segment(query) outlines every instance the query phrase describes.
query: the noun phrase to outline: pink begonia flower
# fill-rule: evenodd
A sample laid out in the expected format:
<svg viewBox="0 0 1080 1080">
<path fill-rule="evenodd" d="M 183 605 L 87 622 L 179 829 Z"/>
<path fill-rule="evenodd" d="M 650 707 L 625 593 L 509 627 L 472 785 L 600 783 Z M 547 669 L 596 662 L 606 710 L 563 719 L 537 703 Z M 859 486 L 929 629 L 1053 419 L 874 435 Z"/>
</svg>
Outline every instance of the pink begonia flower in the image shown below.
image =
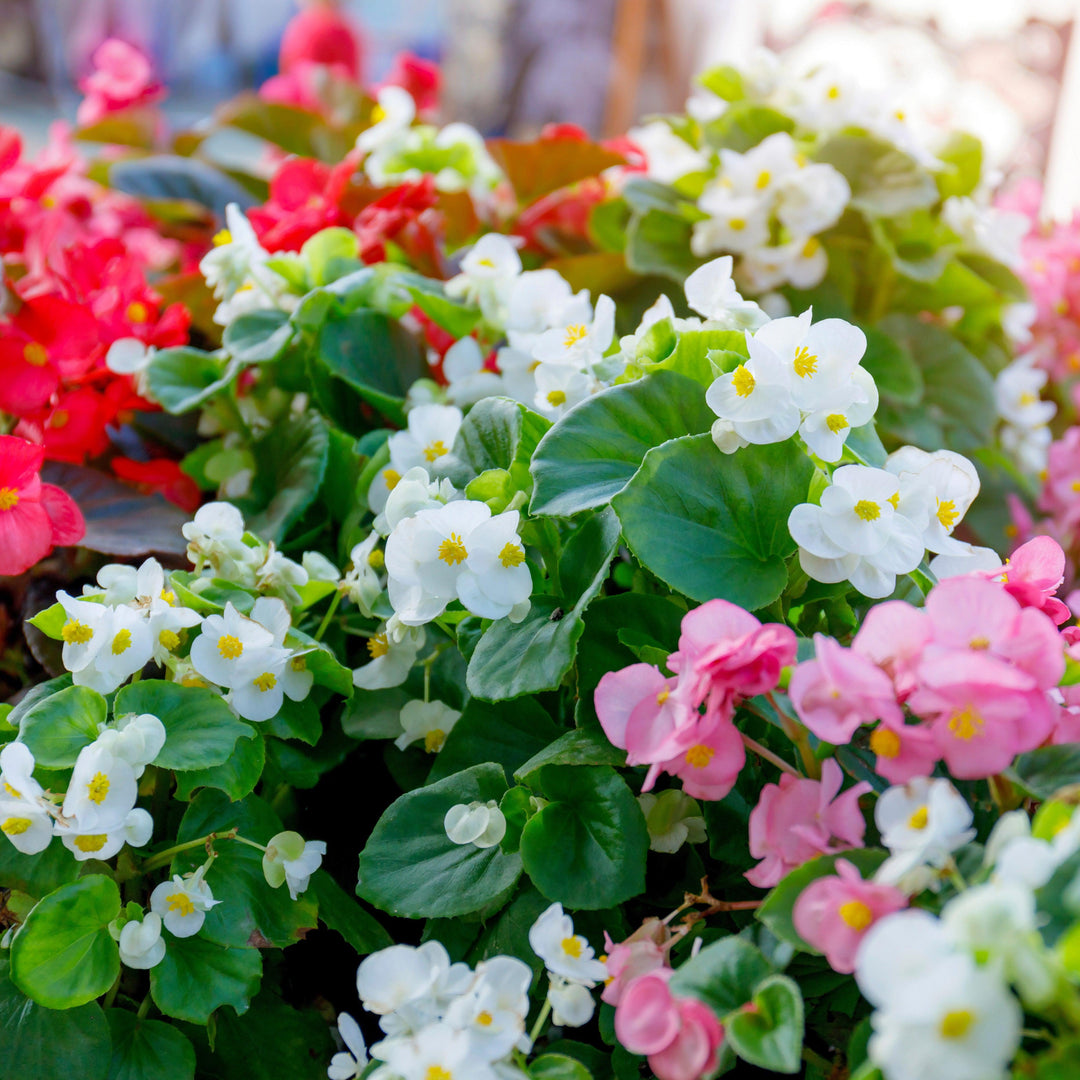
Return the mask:
<svg viewBox="0 0 1080 1080">
<path fill-rule="evenodd" d="M 903 723 L 903 714 L 896 701 L 893 685 L 888 675 L 860 653 L 845 648 L 833 639 L 820 634 L 814 634 L 815 658 L 799 664 L 792 673 L 788 693 L 799 718 L 812 733 L 822 740 L 839 745 L 847 744 L 860 726 L 878 719 L 888 719 L 896 723 Z"/>
<path fill-rule="evenodd" d="M 859 782 L 840 795 L 843 775 L 837 761 L 830 759 L 824 762 L 820 781 L 783 774 L 778 784 L 766 784 L 749 819 L 749 845 L 751 854 L 762 862 L 744 874 L 748 881 L 761 888 L 770 888 L 779 882 L 785 874 L 819 854 L 832 854 L 863 845 L 865 822 L 858 805 L 859 796 L 872 790 L 867 782 Z"/>
<path fill-rule="evenodd" d="M 697 726 L 693 743 L 683 752 L 662 764 L 663 771 L 680 778 L 685 792 L 692 797 L 705 800 L 721 800 L 731 791 L 745 762 L 745 750 L 741 735 L 730 718 L 722 715 L 711 721 L 707 715 Z M 642 791 L 651 789 L 655 777 L 651 768 L 648 777 Z"/>
<path fill-rule="evenodd" d="M 1050 744 L 1059 745 L 1080 742 L 1080 685 L 1059 688 L 1064 703 L 1056 706 L 1053 731 L 1050 736 Z"/>
<path fill-rule="evenodd" d="M 667 984 L 674 973 L 669 969 L 661 969 L 639 976 L 627 986 L 616 1009 L 614 1023 L 616 1035 L 622 1045 L 632 1053 L 646 1055 L 651 1069 L 659 1080 L 697 1080 L 715 1069 L 719 1048 L 723 1040 L 723 1028 L 709 1007 L 696 999 L 675 997 Z"/>
<path fill-rule="evenodd" d="M 1011 664 L 1031 677 L 1033 687 L 1048 689 L 1058 684 L 1064 672 L 1063 644 L 1054 622 L 1046 615 L 1034 608 L 1025 608 L 998 583 L 969 576 L 949 579 L 935 586 L 927 596 L 925 610 L 931 626 L 932 641 L 925 649 L 919 666 L 918 679 L 924 681 L 923 668 L 929 659 L 936 658 L 943 649 L 950 652 L 975 651 Z"/>
<path fill-rule="evenodd" d="M 1060 439 L 1052 443 L 1048 451 L 1046 475 L 1043 488 L 1038 501 L 1039 509 L 1052 516 L 1059 532 L 1068 532 L 1075 529 L 1080 520 L 1080 427 L 1070 427 Z"/>
<path fill-rule="evenodd" d="M 813 880 L 800 894 L 793 907 L 793 923 L 798 934 L 809 944 L 823 954 L 834 971 L 843 974 L 853 974 L 857 948 L 868 930 L 879 918 L 907 907 L 907 897 L 893 886 L 864 881 L 858 871 L 850 862 L 840 859 L 835 864 L 835 874 Z"/>
<path fill-rule="evenodd" d="M 614 943 L 605 930 L 605 948 L 608 977 L 601 998 L 607 1004 L 617 1006 L 626 988 L 637 978 L 652 971 L 665 968 L 668 948 L 671 938 L 667 926 L 658 918 L 650 917 L 624 942 Z"/>
<path fill-rule="evenodd" d="M 790 628 L 777 624 L 761 624 L 756 617 L 736 605 L 721 599 L 706 602 L 683 617 L 678 651 L 668 658 L 668 667 L 680 675 L 680 687 L 685 686 L 685 698 L 695 706 L 707 700 L 709 712 L 728 712 L 739 699 L 765 693 L 777 685 L 783 667 L 794 662 L 797 650 L 797 638 Z"/>
<path fill-rule="evenodd" d="M 619 670 L 606 673 L 600 681 L 594 695 L 594 703 L 601 725 L 612 744 L 627 751 L 627 764 L 634 765 L 660 763 L 693 745 L 693 734 L 699 715 L 685 704 L 678 694 L 673 693 L 677 680 L 663 676 L 656 667 L 646 664 L 635 664 Z"/>
<path fill-rule="evenodd" d="M 914 690 L 917 683 L 915 671 L 923 650 L 931 635 L 931 629 L 923 611 L 904 601 L 896 600 L 875 605 L 867 612 L 860 629 L 853 639 L 852 649 L 878 665 L 892 680 L 897 698 L 901 703 Z"/>
<path fill-rule="evenodd" d="M 78 124 L 85 126 L 99 122 L 111 113 L 139 105 L 152 104 L 164 97 L 164 87 L 154 79 L 150 62 L 139 50 L 122 40 L 110 38 L 98 47 L 92 56 L 93 72 L 79 82 L 79 87 L 86 96 L 79 106 L 77 113 Z"/>
<path fill-rule="evenodd" d="M 903 784 L 917 776 L 929 776 L 940 757 L 932 730 L 926 725 L 898 723 L 884 721 L 870 734 L 869 747 L 876 756 L 875 771 L 892 784 Z"/>
<path fill-rule="evenodd" d="M 1040 610 L 1059 625 L 1070 618 L 1069 607 L 1055 596 L 1064 579 L 1066 556 L 1059 543 L 1049 536 L 1037 536 L 1013 551 L 997 580 L 1003 583 L 1006 591 L 1023 606 Z"/>
<path fill-rule="evenodd" d="M 933 733 L 940 753 L 955 778 L 980 780 L 1008 768 L 1016 754 L 1035 748 L 1048 738 L 1054 724 L 1054 703 L 1027 672 L 981 652 L 946 649 L 922 661 L 919 671 L 923 683 L 907 702 L 913 713 L 933 723 Z"/>
</svg>

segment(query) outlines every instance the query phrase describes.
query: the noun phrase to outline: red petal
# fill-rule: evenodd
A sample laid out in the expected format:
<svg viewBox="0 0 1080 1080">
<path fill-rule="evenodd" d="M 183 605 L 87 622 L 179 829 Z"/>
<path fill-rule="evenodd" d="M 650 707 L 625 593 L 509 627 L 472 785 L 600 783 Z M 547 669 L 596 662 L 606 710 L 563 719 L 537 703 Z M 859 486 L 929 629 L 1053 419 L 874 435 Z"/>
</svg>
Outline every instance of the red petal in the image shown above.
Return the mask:
<svg viewBox="0 0 1080 1080">
<path fill-rule="evenodd" d="M 39 502 L 23 500 L 9 511 L 0 511 L 0 575 L 8 576 L 21 574 L 33 566 L 52 550 L 50 522 L 43 507 Z"/>
<path fill-rule="evenodd" d="M 64 546 L 76 544 L 84 537 L 86 529 L 85 520 L 81 511 L 73 499 L 60 488 L 50 484 L 41 484 L 41 503 L 51 524 L 51 537 L 53 545 Z"/>
<path fill-rule="evenodd" d="M 0 436 L 0 487 L 11 487 L 21 491 L 33 480 L 40 471 L 44 456 L 44 447 L 14 436 Z"/>
</svg>

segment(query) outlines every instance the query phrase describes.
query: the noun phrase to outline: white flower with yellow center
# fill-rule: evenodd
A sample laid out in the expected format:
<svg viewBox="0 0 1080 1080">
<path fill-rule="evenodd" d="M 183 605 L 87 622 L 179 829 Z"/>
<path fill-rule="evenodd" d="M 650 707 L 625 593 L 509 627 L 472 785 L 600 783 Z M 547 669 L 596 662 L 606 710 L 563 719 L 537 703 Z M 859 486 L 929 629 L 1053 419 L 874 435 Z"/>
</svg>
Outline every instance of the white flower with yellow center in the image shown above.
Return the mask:
<svg viewBox="0 0 1080 1080">
<path fill-rule="evenodd" d="M 497 233 L 488 233 L 480 238 L 462 259 L 460 272 L 444 284 L 448 296 L 480 307 L 488 321 L 496 325 L 503 325 L 506 318 L 506 307 L 511 286 L 523 269 L 515 243 L 509 238 Z"/>
<path fill-rule="evenodd" d="M 535 395 L 529 405 L 543 416 L 556 419 L 600 388 L 599 383 L 591 374 L 563 364 L 540 363 L 534 370 Z"/>
<path fill-rule="evenodd" d="M 238 664 L 233 685 L 228 695 L 228 701 L 240 717 L 255 722 L 264 722 L 276 716 L 283 704 L 286 674 L 292 659 L 289 650 L 271 647 L 251 651 L 245 659 Z"/>
<path fill-rule="evenodd" d="M 529 942 L 532 949 L 543 961 L 548 972 L 590 988 L 607 977 L 607 970 L 603 962 L 595 959 L 594 951 L 585 938 L 576 934 L 571 917 L 565 914 L 561 903 L 553 903 L 538 918 L 529 930 Z"/>
<path fill-rule="evenodd" d="M 745 300 L 739 293 L 732 276 L 733 259 L 729 254 L 704 264 L 688 276 L 684 284 L 685 297 L 689 306 L 710 322 L 724 329 L 755 330 L 767 322 L 767 317 L 756 302 Z"/>
<path fill-rule="evenodd" d="M 254 583 L 254 564 L 260 557 L 259 553 L 243 543 L 244 521 L 239 509 L 227 502 L 214 502 L 203 505 L 195 514 L 193 520 L 184 524 L 181 531 L 188 541 L 187 557 L 198 569 L 209 563 L 217 575 L 239 584 L 247 585 Z"/>
<path fill-rule="evenodd" d="M 460 712 L 439 701 L 427 701 L 414 700 L 409 702 L 401 709 L 400 718 L 403 731 L 395 740 L 395 746 L 402 750 L 416 742 L 421 742 L 426 753 L 437 753 L 442 749 L 447 737 L 461 716 Z"/>
<path fill-rule="evenodd" d="M 356 148 L 366 154 L 384 149 L 399 141 L 400 137 L 408 131 L 416 116 L 416 104 L 411 94 L 400 86 L 385 86 L 378 93 L 376 106 L 372 113 L 373 124 L 357 137 Z"/>
<path fill-rule="evenodd" d="M 165 602 L 159 602 L 152 607 L 147 620 L 152 649 L 152 657 L 157 664 L 164 665 L 175 658 L 184 638 L 184 631 L 201 623 L 203 617 L 193 609 L 178 605 L 172 606 Z"/>
<path fill-rule="evenodd" d="M 917 777 L 905 784 L 891 787 L 880 796 L 875 807 L 875 822 L 882 836 L 882 842 L 891 854 L 875 875 L 876 880 L 893 883 L 917 867 L 927 865 L 941 869 L 953 852 L 975 837 L 975 831 L 972 827 L 973 814 L 968 804 L 948 780 Z"/>
<path fill-rule="evenodd" d="M 897 510 L 903 496 L 901 479 L 888 471 L 850 464 L 834 471 L 831 485 L 822 492 L 820 505 L 805 503 L 796 506 L 789 515 L 788 526 L 791 536 L 799 546 L 800 565 L 813 580 L 829 583 L 848 580 L 865 595 L 872 598 L 886 597 L 894 591 L 897 575 L 909 573 L 919 565 L 924 553 L 922 538 L 926 518 L 914 522 Z"/>
<path fill-rule="evenodd" d="M 824 279 L 828 266 L 828 257 L 823 244 L 815 237 L 797 237 L 784 244 L 758 247 L 746 253 L 740 261 L 736 274 L 740 287 L 748 291 L 761 294 L 788 283 L 802 290 L 812 288 Z M 765 296 L 761 298 L 762 307 L 766 307 Z"/>
<path fill-rule="evenodd" d="M 924 500 L 927 523 L 923 536 L 924 546 L 933 553 L 963 556 L 970 551 L 970 546 L 952 536 L 955 527 L 961 522 L 980 490 L 980 479 L 975 466 L 966 458 L 952 451 L 941 450 L 930 453 L 913 446 L 905 446 L 888 456 L 885 468 L 907 482 L 913 492 Z"/>
<path fill-rule="evenodd" d="M 515 510 L 498 514 L 479 524 L 470 532 L 465 570 L 457 579 L 457 595 L 462 604 L 474 614 L 484 618 L 496 619 L 508 616 L 517 622 L 528 612 L 532 581 L 526 561 L 525 551 L 518 534 L 519 513 Z"/>
<path fill-rule="evenodd" d="M 706 403 L 722 422 L 714 435 L 714 440 L 723 452 L 731 452 L 732 433 L 745 443 L 766 444 L 783 441 L 791 437 L 798 429 L 801 417 L 792 397 L 787 374 L 779 358 L 767 347 L 759 346 L 753 356 L 714 380 L 706 392 Z"/>
<path fill-rule="evenodd" d="M 544 331 L 536 340 L 531 350 L 533 358 L 544 364 L 562 364 L 585 372 L 601 360 L 614 339 L 615 304 L 609 296 L 601 295 L 597 300 L 591 321 L 568 322 Z"/>
<path fill-rule="evenodd" d="M 32 753 L 24 743 L 12 742 L 0 749 L 0 830 L 21 853 L 30 855 L 38 853 L 48 846 L 52 835 L 52 819 L 46 809 L 48 805 L 42 787 L 32 776 L 35 763 Z"/>
<path fill-rule="evenodd" d="M 1047 450 L 1053 437 L 1048 425 L 1056 412 L 1056 404 L 1041 398 L 1040 394 L 1048 379 L 1047 372 L 1036 366 L 1036 355 L 1032 353 L 1020 357 L 1001 371 L 995 381 L 995 396 L 998 413 L 1004 422 L 1001 432 L 1001 442 L 1027 472 L 1037 473 L 1046 467 Z"/>
<path fill-rule="evenodd" d="M 532 971 L 527 964 L 517 958 L 499 955 L 477 964 L 475 982 L 469 991 L 452 1002 L 446 1014 L 446 1021 L 456 1029 L 468 1032 L 476 1055 L 489 1062 L 498 1061 L 510 1053 L 525 1035 L 525 1021 L 529 1007 L 528 991 L 532 980 Z"/>
<path fill-rule="evenodd" d="M 179 938 L 191 937 L 201 929 L 207 912 L 222 901 L 215 900 L 210 887 L 204 880 L 206 866 L 200 866 L 194 873 L 186 876 L 174 875 L 171 881 L 162 882 L 151 892 L 150 905 L 151 910 L 161 916 L 165 927 L 170 933 Z"/>
<path fill-rule="evenodd" d="M 811 163 L 785 176 L 778 185 L 776 192 L 777 198 L 776 215 L 784 227 L 795 236 L 809 237 L 825 231 L 837 222 L 851 198 L 851 189 L 843 174 L 830 165 L 823 163 Z"/>
<path fill-rule="evenodd" d="M 208 286 L 219 301 L 227 301 L 233 298 L 249 280 L 253 269 L 266 261 L 270 254 L 261 246 L 251 225 L 246 216 L 234 202 L 226 207 L 226 229 L 214 237 L 214 246 L 201 260 L 199 268 Z"/>
<path fill-rule="evenodd" d="M 791 176 L 801 174 L 806 168 L 805 160 L 797 151 L 793 140 L 787 132 L 778 132 L 768 136 L 743 154 L 727 149 L 720 150 L 721 168 L 721 183 L 736 196 L 755 196 L 764 200 L 772 199 L 780 184 Z"/>
<path fill-rule="evenodd" d="M 485 368 L 485 355 L 476 339 L 470 336 L 455 342 L 446 352 L 443 361 L 443 373 L 448 381 L 447 398 L 454 405 L 467 406 L 487 397 L 501 395 L 504 391 L 501 375 Z"/>
<path fill-rule="evenodd" d="M 482 1060 L 474 1050 L 470 1034 L 456 1029 L 444 1022 L 436 1022 L 423 1028 L 411 1038 L 386 1040 L 380 1047 L 390 1074 L 403 1080 L 495 1080 L 496 1076 L 488 1063 Z"/>
<path fill-rule="evenodd" d="M 453 501 L 463 498 L 463 494 L 456 489 L 449 479 L 433 480 L 423 466 L 414 466 L 402 475 L 391 490 L 381 513 L 376 516 L 373 525 L 376 533 L 383 537 L 387 537 L 401 521 L 416 514 L 422 509 L 434 509 Z"/>
<path fill-rule="evenodd" d="M 670 184 L 688 174 L 707 171 L 707 158 L 674 132 L 665 120 L 655 120 L 641 126 L 630 129 L 626 136 L 645 154 L 648 177 L 662 184 Z"/>
<path fill-rule="evenodd" d="M 166 947 L 162 934 L 162 921 L 160 916 L 152 911 L 145 914 L 141 921 L 129 920 L 120 930 L 118 941 L 120 959 L 127 967 L 138 970 L 147 970 L 153 968 L 164 958 Z"/>
<path fill-rule="evenodd" d="M 77 685 L 89 687 L 107 695 L 115 690 L 132 675 L 141 670 L 153 656 L 153 644 L 149 624 L 137 609 L 122 606 L 106 610 L 109 619 L 102 629 L 102 641 L 89 663 L 72 673 L 73 682 Z"/>
<path fill-rule="evenodd" d="M 242 615 L 231 603 L 227 603 L 223 615 L 210 615 L 203 620 L 200 634 L 192 644 L 190 658 L 197 672 L 208 681 L 227 688 L 233 688 L 250 669 L 253 656 L 260 657 L 267 650 L 274 650 L 264 658 L 271 666 L 278 658 L 272 633 L 255 621 Z"/>
<path fill-rule="evenodd" d="M 691 238 L 691 250 L 697 257 L 705 257 L 720 252 L 743 254 L 765 246 L 769 243 L 769 200 L 758 194 L 736 194 L 721 177 L 708 183 L 698 201 L 698 208 L 708 217 L 694 223 Z"/>
<path fill-rule="evenodd" d="M 291 627 L 291 616 L 284 602 L 278 597 L 260 597 L 254 603 L 250 617 L 272 634 L 273 644 L 276 648 L 283 649 L 289 654 L 280 676 L 281 686 L 284 694 L 294 701 L 301 701 L 307 698 L 314 681 L 313 673 L 308 669 L 306 658 L 313 652 L 313 648 L 289 649 L 286 645 L 286 638 Z"/>
<path fill-rule="evenodd" d="M 367 640 L 367 651 L 370 661 L 353 671 L 353 682 L 356 687 L 367 690 L 376 690 L 401 685 L 407 678 L 426 639 L 426 633 L 422 627 L 408 628 L 399 640 L 394 640 L 387 632 L 387 628 L 384 623 L 377 632 Z"/>
<path fill-rule="evenodd" d="M 416 406 L 408 413 L 406 430 L 393 433 L 388 440 L 389 464 L 376 475 L 369 489 L 368 497 L 369 508 L 376 514 L 382 513 L 390 494 L 408 471 L 418 466 L 428 470 L 437 468 L 451 451 L 463 419 L 462 410 L 452 405 L 429 404 Z"/>
<path fill-rule="evenodd" d="M 118 822 L 84 825 L 76 819 L 67 824 L 62 822 L 55 824 L 54 831 L 78 862 L 91 859 L 106 860 L 117 854 L 125 844 L 140 848 L 150 841 L 153 830 L 153 820 L 148 812 L 140 808 L 133 808 Z"/>
<path fill-rule="evenodd" d="M 134 807 L 137 796 L 137 780 L 131 764 L 110 750 L 108 746 L 95 742 L 83 748 L 78 755 L 62 808 L 63 817 L 77 820 L 80 829 L 104 832 L 117 826 Z"/>
<path fill-rule="evenodd" d="M 443 823 L 446 834 L 452 843 L 463 846 L 471 844 L 482 849 L 495 846 L 501 842 L 506 833 L 506 820 L 494 799 L 486 802 L 474 801 L 468 804 L 456 804 L 447 811 Z"/>
<path fill-rule="evenodd" d="M 549 978 L 549 986 L 547 998 L 552 1007 L 552 1021 L 555 1025 L 569 1027 L 581 1027 L 591 1020 L 595 1011 L 595 1001 L 590 990 L 580 983 L 552 974 Z"/>
<path fill-rule="evenodd" d="M 589 323 L 592 318 L 592 306 L 586 289 L 573 294 L 571 286 L 556 270 L 548 268 L 524 272 L 513 281 L 508 298 L 506 327 L 509 344 L 512 348 L 531 357 L 533 349 L 541 334 L 553 328 Z"/>
<path fill-rule="evenodd" d="M 108 638 L 111 624 L 111 608 L 102 604 L 74 598 L 62 590 L 57 593 L 57 599 L 65 611 L 66 619 L 61 629 L 62 647 L 62 660 L 66 669 L 70 672 L 80 671 L 91 663 Z"/>
</svg>

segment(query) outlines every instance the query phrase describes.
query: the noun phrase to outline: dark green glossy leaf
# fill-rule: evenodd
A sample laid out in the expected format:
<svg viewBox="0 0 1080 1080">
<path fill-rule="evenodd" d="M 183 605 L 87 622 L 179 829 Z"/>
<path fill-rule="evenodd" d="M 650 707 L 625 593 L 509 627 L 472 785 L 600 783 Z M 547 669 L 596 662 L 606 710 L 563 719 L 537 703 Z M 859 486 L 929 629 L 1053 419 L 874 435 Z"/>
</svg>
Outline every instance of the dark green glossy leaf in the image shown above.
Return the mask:
<svg viewBox="0 0 1080 1080">
<path fill-rule="evenodd" d="M 112 1060 L 109 1072 L 109 1080 L 193 1080 L 195 1073 L 195 1053 L 191 1042 L 175 1027 L 162 1021 L 139 1018 L 132 1012 L 113 1007 L 106 1013 L 112 1037 Z"/>
<path fill-rule="evenodd" d="M 206 1024 L 214 1011 L 224 1005 L 231 1005 L 239 1015 L 246 1012 L 251 999 L 258 990 L 262 972 L 261 951 L 255 948 L 230 948 L 214 943 L 200 934 L 185 938 L 169 937 L 165 958 L 150 971 L 151 993 L 155 1004 L 165 1015 L 197 1024 Z"/>
</svg>

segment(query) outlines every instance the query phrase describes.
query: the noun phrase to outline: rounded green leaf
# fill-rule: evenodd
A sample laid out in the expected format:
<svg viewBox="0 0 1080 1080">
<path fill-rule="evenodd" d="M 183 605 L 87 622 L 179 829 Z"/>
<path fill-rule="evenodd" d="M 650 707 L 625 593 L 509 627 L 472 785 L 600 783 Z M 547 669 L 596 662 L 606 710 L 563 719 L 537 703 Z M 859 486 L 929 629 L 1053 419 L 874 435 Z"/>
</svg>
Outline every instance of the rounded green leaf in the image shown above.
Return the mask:
<svg viewBox="0 0 1080 1080">
<path fill-rule="evenodd" d="M 528 1076 L 534 1080 L 592 1080 L 592 1074 L 581 1062 L 571 1057 L 560 1054 L 546 1053 L 535 1059 L 528 1067 Z"/>
<path fill-rule="evenodd" d="M 1080 783 L 1080 746 L 1075 743 L 1044 747 L 1020 755 L 1016 760 L 1011 771 L 1021 788 L 1031 796 L 1040 800 L 1049 800 L 1060 790 Z"/>
<path fill-rule="evenodd" d="M 11 946 L 11 977 L 17 987 L 40 1004 L 53 1009 L 67 1009 L 88 1003 L 106 992 L 117 978 L 120 968 L 118 946 L 108 932 L 108 924 L 120 913 L 121 901 L 116 882 L 102 875 L 88 875 L 62 887 L 41 900 L 30 913 Z"/>
<path fill-rule="evenodd" d="M 715 417 L 706 405 L 702 388 L 690 379 L 673 372 L 661 371 L 629 384 L 617 386 L 588 398 L 569 411 L 542 439 L 530 464 L 535 486 L 530 509 L 533 514 L 571 515 L 587 508 L 606 504 L 628 484 L 650 449 L 676 437 L 708 431 Z"/>
<path fill-rule="evenodd" d="M 287 346 L 293 333 L 286 313 L 275 309 L 253 311 L 238 317 L 226 327 L 223 336 L 224 347 L 235 360 L 244 363 L 256 363 L 276 360 Z"/>
<path fill-rule="evenodd" d="M 192 410 L 223 389 L 234 377 L 238 368 L 226 364 L 215 355 L 197 349 L 181 346 L 161 350 L 154 355 L 148 371 L 148 380 L 152 397 L 169 413 L 182 414 Z"/>
<path fill-rule="evenodd" d="M 165 958 L 150 971 L 151 994 L 156 1005 L 166 1015 L 197 1024 L 206 1024 L 214 1010 L 226 1004 L 230 1005 L 240 1014 L 246 1012 L 251 999 L 258 990 L 262 971 L 261 951 L 255 948 L 229 948 L 208 940 L 201 935 L 184 938 L 169 937 Z"/>
<path fill-rule="evenodd" d="M 165 768 L 179 770 L 207 768 L 225 763 L 231 756 L 238 739 L 254 737 L 252 727 L 236 717 L 219 693 L 205 687 L 185 686 L 179 683 L 162 680 L 144 680 L 121 688 L 115 699 L 114 715 L 151 713 L 161 720 L 167 732 L 165 744 L 155 759 L 155 763 Z"/>
<path fill-rule="evenodd" d="M 193 1080 L 195 1073 L 195 1052 L 190 1040 L 175 1027 L 162 1021 L 139 1018 L 132 1012 L 115 1008 L 106 1013 L 112 1038 L 112 1061 L 109 1072 L 109 1080 Z"/>
<path fill-rule="evenodd" d="M 751 610 L 767 606 L 781 595 L 787 581 L 786 559 L 797 550 L 788 530 L 786 521 L 793 506 L 805 501 L 814 466 L 794 443 L 746 447 L 729 456 L 719 452 L 708 434 L 678 438 L 650 451 L 634 478 L 613 501 L 628 546 L 644 565 L 673 588 L 699 602 L 719 597 Z"/>
<path fill-rule="evenodd" d="M 741 937 L 729 936 L 706 946 L 677 969 L 671 981 L 672 992 L 692 996 L 706 1003 L 722 1018 L 749 1001 L 755 987 L 772 972 L 770 965 L 759 949 Z"/>
<path fill-rule="evenodd" d="M 96 1002 L 61 1010 L 48 1009 L 22 994 L 10 980 L 8 958 L 0 952 L 0 1062 L 5 1076 L 36 1080 L 107 1080 L 112 1046 L 104 1012 Z"/>
<path fill-rule="evenodd" d="M 105 697 L 88 687 L 71 686 L 35 702 L 21 718 L 20 740 L 29 747 L 38 765 L 49 768 L 65 768 L 73 766 L 81 750 L 95 740 L 99 732 L 99 725 L 106 720 L 108 709 Z"/>
<path fill-rule="evenodd" d="M 725 1025 L 726 1035 L 731 1046 L 740 1057 L 754 1065 L 777 1072 L 791 1074 L 800 1072 L 804 1027 L 804 1013 L 802 997 L 796 982 L 784 975 L 771 975 L 760 983 L 753 993 L 750 1005 L 729 1018 Z"/>
<path fill-rule="evenodd" d="M 538 787 L 549 802 L 524 826 L 519 847 L 526 871 L 542 894 L 571 908 L 593 910 L 613 906 L 642 892 L 645 886 L 645 868 L 649 839 L 642 811 L 628 786 L 614 770 L 604 766 L 546 767 L 540 770 Z"/>
<path fill-rule="evenodd" d="M 443 823 L 447 811 L 456 804 L 500 799 L 508 788 L 502 766 L 487 762 L 400 796 L 383 814 L 360 855 L 357 894 L 391 914 L 415 918 L 451 917 L 478 910 L 510 890 L 521 874 L 522 864 L 519 855 L 504 855 L 497 846 L 485 849 L 452 843 L 447 836 Z"/>
</svg>

